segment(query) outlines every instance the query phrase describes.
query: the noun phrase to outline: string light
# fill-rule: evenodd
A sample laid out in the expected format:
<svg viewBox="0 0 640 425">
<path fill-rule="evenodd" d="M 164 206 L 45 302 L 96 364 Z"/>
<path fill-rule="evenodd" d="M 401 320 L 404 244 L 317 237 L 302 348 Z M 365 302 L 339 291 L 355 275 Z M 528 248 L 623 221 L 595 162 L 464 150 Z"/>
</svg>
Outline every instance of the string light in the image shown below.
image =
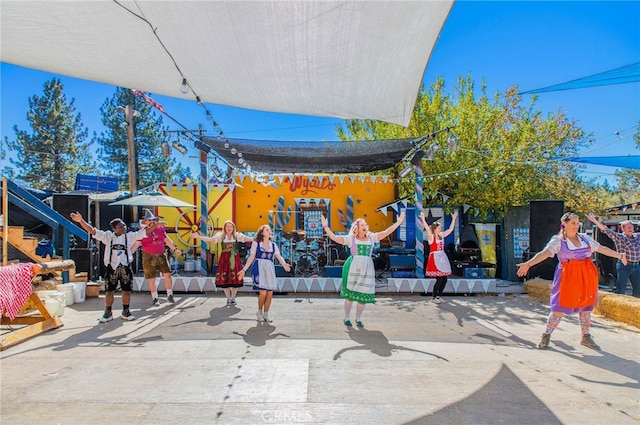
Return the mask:
<svg viewBox="0 0 640 425">
<path fill-rule="evenodd" d="M 183 78 L 182 83 L 180 87 L 180 93 L 184 94 L 185 95 L 189 93 L 189 86 L 188 86 L 186 78 Z"/>
<path fill-rule="evenodd" d="M 170 157 L 170 147 L 168 143 L 166 142 L 162 142 L 161 146 L 162 150 L 162 153 L 164 157 Z"/>
<path fill-rule="evenodd" d="M 459 141 L 457 137 L 453 134 L 451 135 L 450 135 L 448 139 L 449 153 L 452 153 L 456 151 L 458 147 L 459 143 Z"/>
<path fill-rule="evenodd" d="M 186 147 L 178 141 L 174 141 L 172 144 L 173 148 L 182 153 L 182 154 L 186 154 L 187 152 L 188 151 Z"/>
<path fill-rule="evenodd" d="M 406 165 L 404 169 L 399 173 L 399 177 L 401 178 L 405 178 L 406 177 L 410 174 L 412 170 L 411 166 L 407 165 Z"/>
</svg>

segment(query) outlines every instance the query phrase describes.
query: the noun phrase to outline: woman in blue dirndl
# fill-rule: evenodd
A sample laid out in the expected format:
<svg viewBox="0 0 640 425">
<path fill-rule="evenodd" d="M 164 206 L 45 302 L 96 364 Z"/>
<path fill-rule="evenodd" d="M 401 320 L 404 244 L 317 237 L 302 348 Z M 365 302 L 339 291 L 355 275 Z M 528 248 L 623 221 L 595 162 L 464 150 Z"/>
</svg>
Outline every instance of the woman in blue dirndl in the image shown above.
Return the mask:
<svg viewBox="0 0 640 425">
<path fill-rule="evenodd" d="M 273 259 L 277 259 L 286 271 L 290 272 L 290 266 L 281 255 L 278 247 L 272 240 L 272 231 L 268 225 L 262 225 L 258 230 L 251 246 L 250 255 L 246 263 L 240 272 L 240 278 L 244 278 L 244 275 L 251 266 L 253 281 L 253 289 L 259 291 L 257 318 L 258 322 L 270 322 L 269 317 L 269 311 L 273 295 L 273 291 L 277 289 L 277 284 L 275 271 L 275 267 Z"/>
</svg>

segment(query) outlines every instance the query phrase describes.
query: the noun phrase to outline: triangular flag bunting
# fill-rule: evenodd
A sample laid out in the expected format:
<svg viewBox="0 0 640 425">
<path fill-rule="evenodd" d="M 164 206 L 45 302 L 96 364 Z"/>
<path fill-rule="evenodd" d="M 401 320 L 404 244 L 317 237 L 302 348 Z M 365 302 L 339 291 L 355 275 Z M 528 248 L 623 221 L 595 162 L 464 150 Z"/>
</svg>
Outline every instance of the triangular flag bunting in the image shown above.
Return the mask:
<svg viewBox="0 0 640 425">
<path fill-rule="evenodd" d="M 341 287 L 342 283 L 340 279 L 335 279 L 334 282 L 335 291 L 337 292 L 341 292 Z"/>
<path fill-rule="evenodd" d="M 482 286 L 485 293 L 486 295 L 488 292 L 488 290 L 491 283 L 491 280 L 487 279 L 483 279 L 482 282 Z"/>
<path fill-rule="evenodd" d="M 324 292 L 326 283 L 327 280 L 330 280 L 328 279 L 322 279 L 318 281 L 321 291 L 322 292 Z"/>
<path fill-rule="evenodd" d="M 403 281 L 402 281 L 399 279 L 393 279 L 393 282 L 396 289 L 396 292 L 399 293 L 400 289 L 401 286 Z"/>
<path fill-rule="evenodd" d="M 307 291 L 310 292 L 313 284 L 314 279 L 308 278 L 309 279 L 305 279 L 304 282 L 307 288 Z"/>
<path fill-rule="evenodd" d="M 423 290 L 425 294 L 429 292 L 430 285 L 431 283 L 431 279 L 421 279 Z"/>
<path fill-rule="evenodd" d="M 185 292 L 189 292 L 189 288 L 191 284 L 192 280 L 195 280 L 197 285 L 198 281 L 198 280 L 194 278 L 194 279 L 189 280 L 185 279 L 182 279 L 182 282 L 185 288 Z"/>
<path fill-rule="evenodd" d="M 469 293 L 472 293 L 474 288 L 477 281 L 475 280 L 470 280 L 472 281 L 467 281 L 467 285 L 469 290 Z"/>
<path fill-rule="evenodd" d="M 457 280 L 451 280 L 452 285 L 456 294 L 458 293 L 458 288 L 460 284 L 460 281 L 456 279 Z"/>
<path fill-rule="evenodd" d="M 416 285 L 417 284 L 417 280 L 414 279 L 409 281 L 410 292 L 413 293 Z"/>
</svg>

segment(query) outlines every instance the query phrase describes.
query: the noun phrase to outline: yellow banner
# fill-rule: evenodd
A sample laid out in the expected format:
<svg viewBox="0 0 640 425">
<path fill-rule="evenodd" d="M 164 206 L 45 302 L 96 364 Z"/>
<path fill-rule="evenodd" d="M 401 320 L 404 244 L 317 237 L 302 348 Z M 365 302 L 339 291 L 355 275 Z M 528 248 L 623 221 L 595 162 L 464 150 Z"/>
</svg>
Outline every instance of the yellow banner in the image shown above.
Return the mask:
<svg viewBox="0 0 640 425">
<path fill-rule="evenodd" d="M 483 262 L 497 264 L 496 253 L 496 224 L 474 224 Z M 495 277 L 495 268 L 490 270 L 493 275 L 487 277 Z"/>
</svg>

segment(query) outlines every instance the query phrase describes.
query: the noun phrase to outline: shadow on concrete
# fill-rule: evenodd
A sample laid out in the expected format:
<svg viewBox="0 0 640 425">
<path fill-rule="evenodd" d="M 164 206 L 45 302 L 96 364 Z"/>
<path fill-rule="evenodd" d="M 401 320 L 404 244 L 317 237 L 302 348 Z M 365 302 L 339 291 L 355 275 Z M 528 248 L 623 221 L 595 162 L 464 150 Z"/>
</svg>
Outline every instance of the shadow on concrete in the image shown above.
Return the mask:
<svg viewBox="0 0 640 425">
<path fill-rule="evenodd" d="M 561 425 L 562 423 L 528 388 L 507 366 L 503 365 L 496 375 L 484 386 L 474 393 L 462 400 L 433 413 L 403 424 L 405 425 L 434 424 L 462 425 L 467 424 L 480 424 Z M 527 416 L 526 411 L 535 411 L 535 415 Z M 577 422 L 581 422 L 581 418 L 576 418 Z"/>
<path fill-rule="evenodd" d="M 334 360 L 339 359 L 345 352 L 359 350 L 368 351 L 382 357 L 390 357 L 394 351 L 408 351 L 420 353 L 440 359 L 449 362 L 446 358 L 427 352 L 409 348 L 389 343 L 388 338 L 380 331 L 370 330 L 363 328 L 358 329 L 353 327 L 347 327 L 346 331 L 349 337 L 355 342 L 359 344 L 355 346 L 342 349 L 334 355 Z"/>
<path fill-rule="evenodd" d="M 281 333 L 273 333 L 277 328 L 265 322 L 259 322 L 256 326 L 249 328 L 244 334 L 233 330 L 233 334 L 237 335 L 242 337 L 245 342 L 253 346 L 264 346 L 268 340 L 274 339 L 278 337 L 284 337 L 288 338 L 289 336 L 285 334 Z"/>
</svg>

